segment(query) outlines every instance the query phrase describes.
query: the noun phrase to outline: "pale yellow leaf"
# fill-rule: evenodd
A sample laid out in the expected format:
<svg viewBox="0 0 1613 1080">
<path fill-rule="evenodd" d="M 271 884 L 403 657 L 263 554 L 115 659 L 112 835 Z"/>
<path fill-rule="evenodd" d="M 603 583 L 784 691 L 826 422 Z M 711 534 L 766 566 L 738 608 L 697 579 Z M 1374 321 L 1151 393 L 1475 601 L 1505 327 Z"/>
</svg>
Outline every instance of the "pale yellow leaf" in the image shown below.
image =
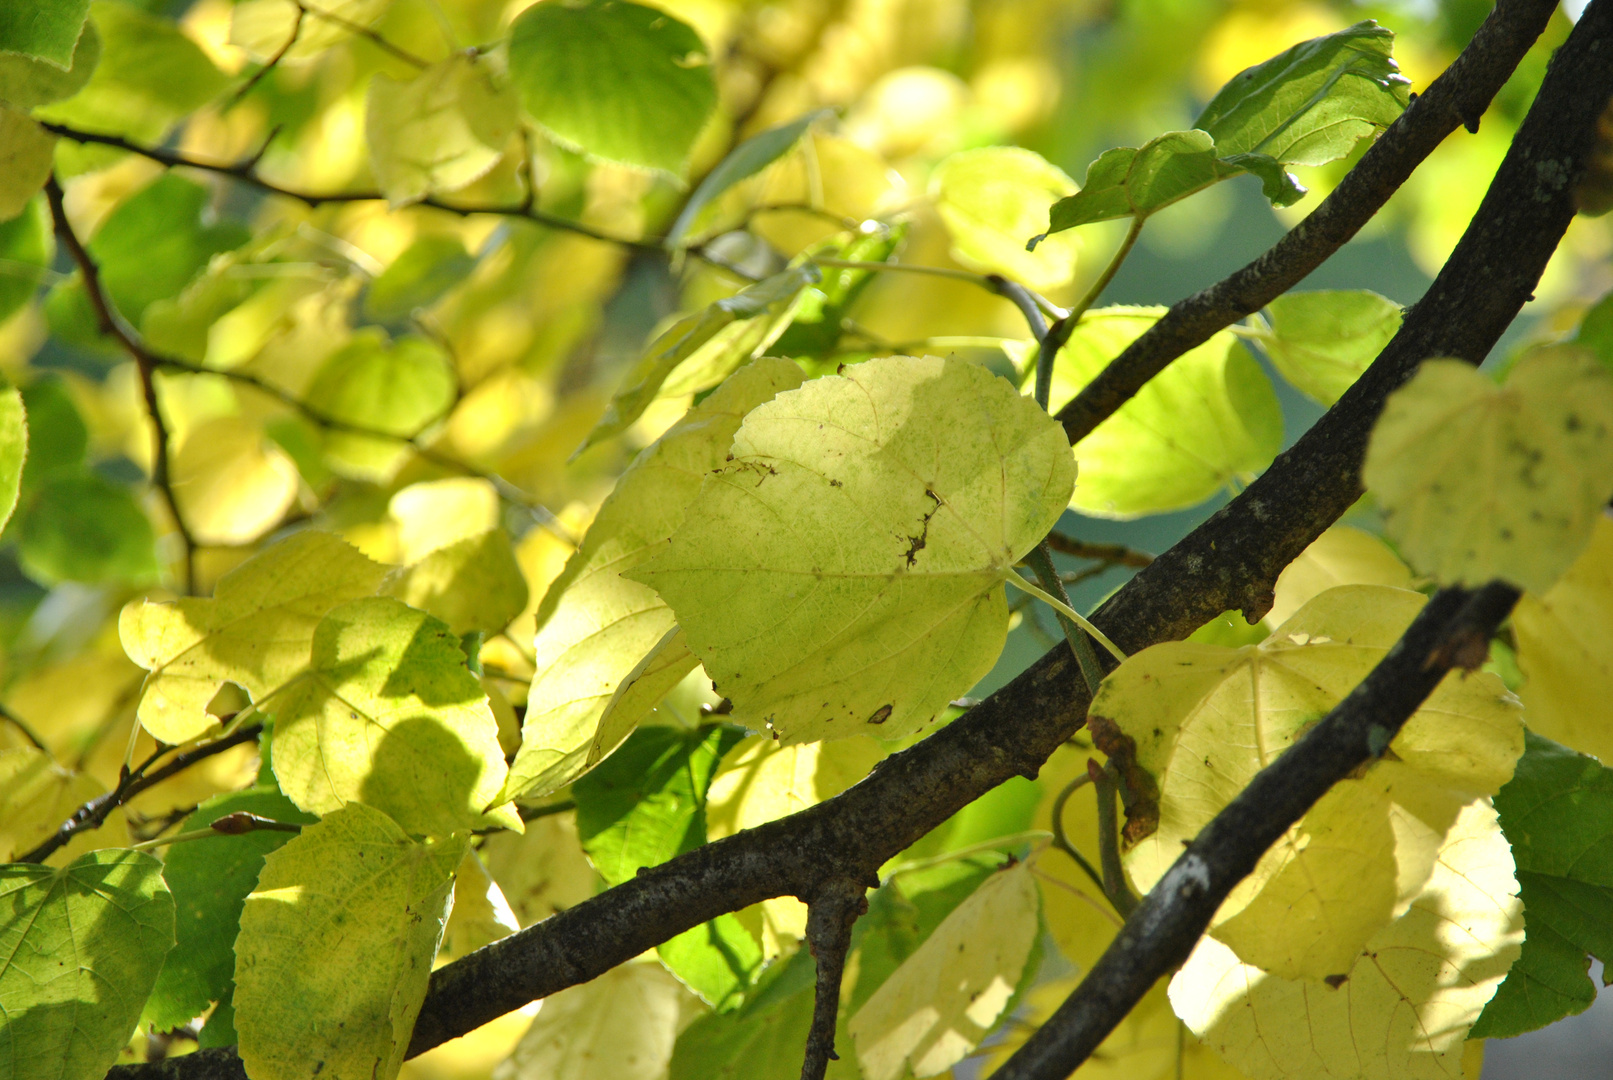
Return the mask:
<svg viewBox="0 0 1613 1080">
<path fill-rule="evenodd" d="M 61 767 L 42 752 L 30 746 L 0 750 L 0 862 L 9 862 L 47 840 L 82 805 L 107 789 L 93 777 Z M 101 828 L 80 833 L 46 860 L 50 866 L 64 866 L 85 852 L 100 848 L 125 846 L 130 842 L 123 814 L 115 809 Z"/>
<path fill-rule="evenodd" d="M 689 992 L 657 962 L 631 962 L 615 968 L 587 984 L 570 988 L 545 999 L 535 1020 L 509 1058 L 494 1071 L 494 1080 L 656 1080 L 666 1073 Z"/>
<path fill-rule="evenodd" d="M 500 631 L 527 605 L 527 584 L 506 533 L 498 527 L 484 533 L 462 539 L 431 552 L 413 565 L 391 573 L 381 591 L 443 620 L 459 635 L 477 629 L 491 635 Z"/>
<path fill-rule="evenodd" d="M 434 966 L 440 966 L 520 930 L 518 918 L 496 881 L 492 877 L 475 850 L 467 850 L 455 873 L 453 899 Z"/>
<path fill-rule="evenodd" d="M 393 208 L 415 202 L 431 194 L 459 190 L 487 173 L 498 161 L 517 125 L 515 97 L 495 74 L 485 57 L 469 52 L 459 52 L 406 80 L 397 80 L 384 73 L 375 75 L 369 86 L 365 130 L 372 170 Z"/>
<path fill-rule="evenodd" d="M 295 503 L 300 481 L 295 463 L 254 424 L 238 416 L 209 419 L 190 429 L 174 454 L 171 465 L 174 493 L 185 521 L 195 539 L 202 544 L 239 545 L 250 543 L 275 526 Z"/>
<path fill-rule="evenodd" d="M 599 890 L 600 879 L 581 848 L 573 813 L 555 813 L 528 821 L 523 835 L 503 831 L 490 837 L 480 852 L 488 870 L 506 898 L 524 928 L 585 901 Z"/>
<path fill-rule="evenodd" d="M 1327 530 L 1282 571 L 1275 585 L 1275 601 L 1265 620 L 1270 627 L 1278 626 L 1311 599 L 1330 588 L 1346 585 L 1368 584 L 1412 588 L 1412 573 L 1382 540 L 1368 532 L 1347 525 L 1335 525 Z"/>
<path fill-rule="evenodd" d="M 602 713 L 585 761 L 585 767 L 593 767 L 615 750 L 664 697 L 698 666 L 698 659 L 690 652 L 681 631 L 674 626 L 622 680 Z"/>
<path fill-rule="evenodd" d="M 435 551 L 471 537 L 482 535 L 500 525 L 500 506 L 497 491 L 490 481 L 475 477 L 454 477 L 409 485 L 393 495 L 388 505 L 388 517 L 397 523 L 399 545 L 403 563 L 415 563 Z"/>
</svg>

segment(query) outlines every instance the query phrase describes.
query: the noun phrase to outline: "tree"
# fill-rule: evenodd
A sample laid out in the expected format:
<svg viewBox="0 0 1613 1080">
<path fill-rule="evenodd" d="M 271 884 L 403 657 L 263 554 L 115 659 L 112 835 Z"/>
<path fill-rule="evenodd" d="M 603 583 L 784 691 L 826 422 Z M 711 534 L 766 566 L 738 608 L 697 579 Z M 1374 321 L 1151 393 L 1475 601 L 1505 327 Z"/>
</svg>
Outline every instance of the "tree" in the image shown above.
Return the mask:
<svg viewBox="0 0 1613 1080">
<path fill-rule="evenodd" d="M 0 14 L 0 335 L 14 388 L 0 398 L 0 479 L 10 577 L 0 754 L 0 1077 L 384 1077 L 460 1035 L 504 1077 L 932 1077 L 985 1053 L 1001 1076 L 1476 1076 L 1483 1043 L 1581 1012 L 1596 995 L 1585 965 L 1613 942 L 1613 745 L 1602 707 L 1613 679 L 1613 313 L 1604 211 L 1613 162 L 1613 2 L 1592 0 L 1574 21 L 1540 0 L 1354 23 L 1332 8 L 1045 4 L 876 6 L 256 0 L 43 2 Z M 1253 262 L 1166 308 L 1098 304 L 1157 231 L 1202 226 L 1228 192 L 1256 189 L 1294 225 Z M 1368 291 L 1294 289 L 1379 214 L 1398 214 L 1437 277 L 1409 309 Z M 1197 506 L 1197 524 L 1156 558 L 1087 530 Z M 1326 411 L 1288 449 L 1271 368 Z M 1008 629 L 1047 653 L 1004 677 Z M 1097 147 L 1079 185 L 1056 164 Z M 1198 112 L 1172 121 L 1196 65 Z M 1073 587 L 1114 591 L 1081 615 Z M 1534 328 L 1501 341 L 1532 298 Z"/>
</svg>

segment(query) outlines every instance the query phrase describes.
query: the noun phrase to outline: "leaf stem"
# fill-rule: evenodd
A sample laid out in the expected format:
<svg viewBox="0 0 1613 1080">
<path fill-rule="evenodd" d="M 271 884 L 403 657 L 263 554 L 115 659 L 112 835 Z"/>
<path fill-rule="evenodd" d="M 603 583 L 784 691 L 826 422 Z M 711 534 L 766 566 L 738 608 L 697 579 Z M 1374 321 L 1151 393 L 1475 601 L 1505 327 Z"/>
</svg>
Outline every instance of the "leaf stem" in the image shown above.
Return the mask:
<svg viewBox="0 0 1613 1080">
<path fill-rule="evenodd" d="M 1005 580 L 1019 589 L 1040 599 L 1054 608 L 1062 619 L 1067 619 L 1093 637 L 1113 656 L 1119 661 L 1125 661 L 1126 655 L 1106 635 L 1088 620 L 1069 606 L 1068 602 L 1059 600 L 1040 587 L 1011 572 L 1005 575 Z M 1048 556 L 1043 548 L 1039 546 L 1026 556 L 1026 561 L 1035 568 L 1034 563 Z M 1052 575 L 1057 583 L 1057 575 L 1055 570 Z M 1051 568 L 1051 561 L 1049 557 L 1047 564 Z"/>
</svg>

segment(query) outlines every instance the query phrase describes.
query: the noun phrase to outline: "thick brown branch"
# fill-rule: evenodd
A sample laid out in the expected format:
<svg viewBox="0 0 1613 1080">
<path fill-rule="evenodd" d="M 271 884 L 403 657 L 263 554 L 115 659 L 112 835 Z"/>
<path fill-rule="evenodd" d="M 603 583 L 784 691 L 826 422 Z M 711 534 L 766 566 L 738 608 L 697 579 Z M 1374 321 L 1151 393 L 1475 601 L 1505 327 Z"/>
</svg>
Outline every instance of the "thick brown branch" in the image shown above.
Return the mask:
<svg viewBox="0 0 1613 1080">
<path fill-rule="evenodd" d="M 62 189 L 53 173 L 46 182 L 45 190 L 56 230 L 81 274 L 85 293 L 97 317 L 101 331 L 115 339 L 135 361 L 147 415 L 152 427 L 153 455 L 151 478 L 169 511 L 183 550 L 183 590 L 188 593 L 194 588 L 194 558 L 196 542 L 183 517 L 172 486 L 169 438 L 155 384 L 156 361 L 116 310 L 102 283 L 99 267 L 73 229 L 65 211 Z"/>
<path fill-rule="evenodd" d="M 1437 594 L 1375 669 L 1327 717 L 1263 771 L 1205 827 L 1132 914 L 1113 943 L 1066 1001 L 994 1076 L 994 1080 L 1061 1080 L 1075 1070 L 1161 977 L 1185 960 L 1226 895 L 1251 872 L 1267 849 L 1339 780 L 1380 755 L 1401 727 L 1452 668 L 1456 657 L 1487 655 L 1486 643 L 1520 596 L 1515 588 L 1497 582 L 1475 592 L 1453 587 Z"/>
<path fill-rule="evenodd" d="M 1556 6 L 1555 0 L 1501 0 L 1456 61 L 1392 124 L 1320 206 L 1262 256 L 1220 282 L 1176 304 L 1057 413 L 1072 443 L 1079 442 L 1175 359 L 1230 324 L 1253 313 L 1296 285 L 1358 232 L 1421 163 L 1460 123 L 1476 131 L 1478 120 L 1543 29 Z"/>
<path fill-rule="evenodd" d="M 826 883 L 811 903 L 806 936 L 816 963 L 814 1010 L 806 1044 L 800 1080 L 823 1080 L 830 1060 L 836 1060 L 835 1035 L 845 961 L 850 946 L 852 929 L 857 919 L 868 910 L 864 884 L 846 879 L 836 879 Z"/>
</svg>

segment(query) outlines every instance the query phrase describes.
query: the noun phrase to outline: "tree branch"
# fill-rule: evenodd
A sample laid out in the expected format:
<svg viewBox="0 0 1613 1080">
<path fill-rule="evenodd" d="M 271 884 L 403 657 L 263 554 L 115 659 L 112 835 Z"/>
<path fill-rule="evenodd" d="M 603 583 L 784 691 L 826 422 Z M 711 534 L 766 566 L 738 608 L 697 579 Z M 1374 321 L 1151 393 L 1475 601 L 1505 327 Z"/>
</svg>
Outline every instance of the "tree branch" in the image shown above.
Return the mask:
<svg viewBox="0 0 1613 1080">
<path fill-rule="evenodd" d="M 981 795 L 1016 775 L 1034 777 L 1047 758 L 1083 724 L 1088 698 L 1070 651 L 1062 642 L 1017 678 L 931 737 L 881 762 L 868 777 L 841 794 L 796 814 L 703 846 L 435 971 L 408 1052 L 418 1054 L 528 1003 L 587 980 L 707 920 L 779 895 L 811 896 L 836 876 L 875 885 L 878 866 Z M 1126 652 L 1185 636 L 1206 620 L 1253 597 L 1269 597 L 1277 573 L 1356 500 L 1361 451 L 1384 398 L 1430 351 L 1427 343 L 1451 342 L 1454 353 L 1474 361 L 1492 346 L 1532 288 L 1572 215 L 1568 192 L 1584 169 L 1594 118 L 1613 89 L 1613 64 L 1605 62 L 1613 35 L 1613 0 L 1594 0 L 1551 67 L 1542 90 L 1471 227 L 1427 297 L 1407 314 L 1400 333 L 1366 375 L 1316 427 L 1243 494 L 1122 587 L 1092 618 Z M 140 1065 L 112 1069 L 117 1080 L 190 1077 L 190 1073 L 147 1074 Z M 1550 160 L 1562 167 L 1543 174 L 1533 164 Z"/>
<path fill-rule="evenodd" d="M 169 511 L 182 545 L 183 591 L 190 594 L 194 587 L 194 558 L 196 542 L 183 517 L 172 487 L 168 430 L 164 421 L 154 379 L 157 361 L 144 347 L 137 335 L 116 310 L 104 287 L 98 265 L 75 233 L 65 211 L 62 189 L 53 172 L 46 182 L 45 189 L 55 228 L 81 274 L 86 295 L 97 317 L 101 331 L 117 340 L 135 361 L 147 415 L 153 427 L 153 458 L 151 478 Z"/>
<path fill-rule="evenodd" d="M 866 889 L 862 883 L 846 879 L 834 879 L 826 883 L 809 906 L 807 939 L 816 963 L 814 1010 L 806 1044 L 801 1080 L 823 1080 L 830 1060 L 839 1060 L 834 1045 L 845 959 L 851 943 L 851 931 L 857 919 L 867 911 Z"/>
<path fill-rule="evenodd" d="M 1053 551 L 1078 558 L 1139 569 L 1147 567 L 1155 560 L 1153 555 L 1118 544 L 1107 544 L 1088 542 L 1054 531 L 1047 536 L 1046 542 Z"/>
<path fill-rule="evenodd" d="M 1296 285 L 1358 232 L 1408 178 L 1412 172 L 1460 123 L 1477 132 L 1479 118 L 1544 28 L 1556 6 L 1555 0 L 1500 0 L 1467 47 L 1385 132 L 1315 211 L 1264 254 L 1219 283 L 1175 304 L 1161 320 L 1130 345 L 1057 414 L 1073 444 L 1079 442 L 1180 355 L 1209 339 L 1217 331 L 1254 312 Z"/>
<path fill-rule="evenodd" d="M 1264 853 L 1335 784 L 1360 766 L 1378 759 L 1401 727 L 1453 667 L 1475 668 L 1486 657 L 1488 640 L 1521 595 L 1514 587 L 1495 582 L 1475 592 L 1453 587 L 1438 592 L 1376 668 L 1314 728 L 1265 769 L 1204 828 L 1128 919 L 1118 936 L 1072 994 L 1029 1040 L 994 1074 L 994 1080 L 1061 1080 L 1075 1070 L 1161 977 L 1185 960 L 1223 900 L 1254 868 Z"/>
</svg>

